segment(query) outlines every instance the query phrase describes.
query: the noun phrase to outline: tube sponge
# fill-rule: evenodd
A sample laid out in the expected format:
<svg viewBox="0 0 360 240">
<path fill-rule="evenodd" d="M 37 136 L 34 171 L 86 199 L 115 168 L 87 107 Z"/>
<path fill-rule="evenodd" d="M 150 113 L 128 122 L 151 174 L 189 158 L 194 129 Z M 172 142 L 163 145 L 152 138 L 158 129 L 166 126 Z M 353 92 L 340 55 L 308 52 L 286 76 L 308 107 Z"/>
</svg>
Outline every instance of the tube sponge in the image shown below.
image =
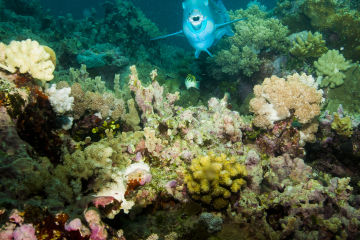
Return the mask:
<svg viewBox="0 0 360 240">
<path fill-rule="evenodd" d="M 51 81 L 54 77 L 53 72 L 55 68 L 56 57 L 54 51 L 48 47 L 43 46 L 38 43 L 39 42 L 28 39 L 23 41 L 12 41 L 8 46 L 0 42 L 0 67 L 14 74 L 17 70 L 21 73 L 29 73 L 33 78 L 38 79 L 42 81 Z"/>
</svg>

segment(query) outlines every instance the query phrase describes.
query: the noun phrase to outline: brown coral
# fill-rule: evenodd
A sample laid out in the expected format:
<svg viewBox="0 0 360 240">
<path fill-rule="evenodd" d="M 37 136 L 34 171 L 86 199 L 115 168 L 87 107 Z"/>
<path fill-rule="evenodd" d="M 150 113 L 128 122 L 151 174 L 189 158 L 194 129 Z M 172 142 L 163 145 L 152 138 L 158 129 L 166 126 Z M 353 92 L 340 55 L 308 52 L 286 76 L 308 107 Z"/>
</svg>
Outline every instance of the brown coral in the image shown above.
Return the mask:
<svg viewBox="0 0 360 240">
<path fill-rule="evenodd" d="M 254 124 L 255 126 L 263 128 L 268 128 L 272 127 L 274 122 L 291 117 L 295 117 L 300 123 L 305 124 L 309 122 L 320 113 L 320 106 L 322 99 L 322 92 L 317 89 L 313 78 L 304 74 L 300 75 L 296 73 L 295 75 L 289 76 L 285 79 L 274 76 L 265 79 L 262 85 L 255 85 L 254 90 L 255 97 L 250 102 L 250 110 L 255 113 Z"/>
<path fill-rule="evenodd" d="M 118 99 L 111 93 L 107 92 L 103 94 L 97 93 L 99 92 L 84 91 L 79 83 L 74 83 L 71 88 L 71 94 L 74 98 L 74 105 L 73 109 L 74 113 L 74 119 L 80 119 L 85 113 L 87 111 L 91 113 L 100 113 L 102 118 L 106 118 L 109 117 L 114 120 L 118 120 L 125 112 L 125 104 L 122 99 Z"/>
</svg>

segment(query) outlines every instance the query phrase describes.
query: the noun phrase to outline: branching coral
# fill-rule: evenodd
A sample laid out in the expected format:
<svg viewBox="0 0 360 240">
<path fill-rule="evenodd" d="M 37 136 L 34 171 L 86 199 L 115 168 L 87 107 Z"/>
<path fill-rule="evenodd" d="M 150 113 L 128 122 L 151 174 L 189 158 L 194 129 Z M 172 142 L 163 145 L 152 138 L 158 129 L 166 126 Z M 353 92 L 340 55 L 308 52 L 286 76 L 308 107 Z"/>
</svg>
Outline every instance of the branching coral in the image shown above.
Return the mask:
<svg viewBox="0 0 360 240">
<path fill-rule="evenodd" d="M 259 67 L 262 61 L 259 57 L 259 53 L 264 50 L 275 52 L 281 52 L 285 51 L 288 45 L 288 41 L 286 37 L 288 33 L 287 27 L 282 25 L 279 20 L 271 18 L 266 18 L 266 13 L 260 10 L 256 5 L 247 10 L 238 10 L 230 13 L 231 18 L 236 19 L 246 17 L 246 21 L 239 22 L 235 24 L 235 36 L 226 39 L 223 48 L 218 52 L 217 52 L 214 60 L 216 64 L 221 70 L 223 72 L 230 75 L 235 75 L 241 72 L 247 76 L 251 76 L 255 72 L 259 70 Z"/>
<path fill-rule="evenodd" d="M 163 97 L 164 88 L 155 80 L 157 76 L 157 71 L 153 70 L 150 74 L 152 81 L 151 85 L 147 87 L 142 86 L 142 84 L 138 77 L 138 74 L 135 66 L 130 66 L 131 73 L 130 77 L 129 86 L 130 90 L 135 93 L 135 99 L 138 105 L 142 111 L 142 117 L 146 118 L 150 115 L 156 112 L 160 116 L 170 116 L 172 115 L 174 103 L 179 99 L 179 92 L 175 92 L 174 94 L 168 93 L 166 97 L 166 102 Z"/>
<path fill-rule="evenodd" d="M 105 82 L 101 80 L 101 76 L 98 76 L 93 79 L 89 77 L 89 72 L 88 74 L 86 65 L 81 65 L 80 69 L 78 69 L 70 68 L 69 73 L 69 80 L 70 84 L 79 83 L 84 91 L 91 91 L 95 92 L 104 93 L 106 90 Z"/>
<path fill-rule="evenodd" d="M 71 94 L 74 98 L 74 107 L 73 105 L 74 117 L 76 119 L 80 119 L 88 110 L 90 114 L 100 113 L 100 117 L 104 119 L 108 117 L 115 121 L 119 119 L 125 112 L 125 102 L 121 99 L 115 98 L 114 94 L 108 92 L 102 95 L 98 92 L 84 91 L 79 83 L 74 83 L 71 88 Z"/>
<path fill-rule="evenodd" d="M 262 85 L 255 85 L 254 90 L 255 98 L 251 99 L 250 104 L 250 110 L 256 114 L 253 122 L 256 127 L 267 128 L 272 127 L 274 122 L 288 118 L 292 116 L 296 118 L 302 124 L 310 123 L 316 116 L 320 114 L 320 104 L 322 100 L 322 92 L 316 89 L 316 84 L 311 76 L 295 74 L 290 76 L 285 79 L 274 76 L 265 79 Z"/>
<path fill-rule="evenodd" d="M 302 59 L 316 58 L 321 56 L 323 54 L 328 50 L 322 37 L 322 34 L 316 31 L 314 35 L 310 32 L 306 32 L 303 34 L 298 34 L 297 33 L 296 38 L 293 42 L 293 46 L 290 50 L 291 54 Z"/>
<path fill-rule="evenodd" d="M 341 54 L 336 50 L 330 50 L 321 56 L 314 64 L 317 70 L 317 74 L 322 77 L 321 83 L 321 87 L 325 87 L 329 86 L 332 88 L 342 85 L 344 81 L 345 75 L 342 71 L 345 71 L 352 66 L 351 65 L 350 61 L 346 61 L 342 54 Z"/>
<path fill-rule="evenodd" d="M 43 46 L 39 45 L 38 41 L 33 41 L 29 39 L 20 42 L 18 41 L 13 41 L 8 45 L 0 44 L 0 49 L 2 53 L 0 55 L 0 67 L 14 74 L 17 70 L 21 73 L 29 73 L 33 78 L 38 79 L 44 81 L 49 81 L 54 78 L 53 73 L 56 64 L 56 60 L 54 58 L 55 54 L 50 48 Z"/>
<path fill-rule="evenodd" d="M 192 160 L 189 170 L 185 176 L 185 182 L 192 197 L 193 198 L 206 204 L 211 205 L 216 209 L 220 209 L 227 206 L 232 193 L 237 193 L 246 182 L 243 178 L 248 175 L 245 166 L 238 163 L 234 157 L 229 159 L 224 153 L 218 156 L 211 152 L 207 155 L 198 157 Z"/>
</svg>

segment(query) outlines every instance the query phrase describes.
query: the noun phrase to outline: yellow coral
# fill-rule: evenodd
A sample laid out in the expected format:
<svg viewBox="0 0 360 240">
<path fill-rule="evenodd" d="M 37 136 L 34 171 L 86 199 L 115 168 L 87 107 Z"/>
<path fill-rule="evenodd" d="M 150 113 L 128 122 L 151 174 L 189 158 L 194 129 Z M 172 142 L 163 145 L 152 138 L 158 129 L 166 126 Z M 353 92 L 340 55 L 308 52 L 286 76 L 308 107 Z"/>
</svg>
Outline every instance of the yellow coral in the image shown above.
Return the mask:
<svg viewBox="0 0 360 240">
<path fill-rule="evenodd" d="M 353 133 L 352 126 L 352 122 L 349 116 L 343 117 L 341 118 L 338 113 L 335 113 L 333 122 L 331 124 L 331 128 L 337 132 L 337 134 L 341 135 L 342 136 L 351 137 Z"/>
<path fill-rule="evenodd" d="M 234 157 L 229 158 L 224 154 L 217 156 L 211 152 L 207 155 L 198 157 L 193 159 L 190 167 L 185 176 L 185 180 L 189 193 L 192 195 L 193 199 L 199 200 L 206 204 L 211 205 L 217 209 L 220 209 L 227 206 L 230 197 L 232 193 L 237 193 L 247 182 L 242 178 L 248 175 L 245 166 L 238 163 Z"/>
<path fill-rule="evenodd" d="M 49 81 L 53 79 L 53 72 L 55 68 L 56 57 L 54 51 L 47 47 L 41 46 L 38 42 L 28 39 L 24 41 L 13 41 L 8 45 L 1 44 L 0 49 L 2 53 L 0 56 L 0 67 L 14 74 L 17 70 L 21 73 L 29 73 L 33 78 L 38 79 L 44 81 Z"/>
<path fill-rule="evenodd" d="M 265 79 L 262 85 L 255 85 L 254 90 L 255 98 L 251 99 L 250 104 L 250 110 L 255 113 L 255 117 L 253 123 L 255 126 L 263 128 L 271 128 L 274 122 L 291 117 L 295 117 L 300 123 L 305 124 L 310 123 L 320 112 L 320 106 L 322 99 L 322 91 L 316 89 L 317 85 L 312 76 L 308 76 L 305 74 L 300 75 L 296 73 L 293 75 L 289 76 L 285 79 L 274 76 Z"/>
</svg>

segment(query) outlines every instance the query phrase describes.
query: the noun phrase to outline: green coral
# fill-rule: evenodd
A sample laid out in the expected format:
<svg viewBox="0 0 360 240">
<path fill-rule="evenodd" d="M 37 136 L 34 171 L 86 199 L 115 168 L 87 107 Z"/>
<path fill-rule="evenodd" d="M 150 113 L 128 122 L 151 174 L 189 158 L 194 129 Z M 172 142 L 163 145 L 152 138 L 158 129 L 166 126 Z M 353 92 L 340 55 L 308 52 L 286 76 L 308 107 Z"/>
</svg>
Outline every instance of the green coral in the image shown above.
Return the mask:
<svg viewBox="0 0 360 240">
<path fill-rule="evenodd" d="M 295 41 L 293 41 L 293 46 L 290 50 L 290 53 L 295 56 L 303 60 L 311 58 L 315 58 L 319 57 L 323 54 L 328 51 L 327 46 L 326 48 L 325 40 L 323 40 L 322 35 L 321 33 L 317 32 L 314 35 L 310 32 L 305 32 L 304 36 L 297 35 Z"/>
<path fill-rule="evenodd" d="M 349 68 L 345 73 L 344 71 L 346 81 L 340 87 L 329 89 L 327 94 L 328 104 L 326 108 L 328 110 L 331 112 L 336 112 L 341 103 L 346 112 L 356 113 L 360 112 L 359 105 L 360 107 L 360 96 L 359 92 L 360 88 L 360 64 L 355 64 Z"/>
<path fill-rule="evenodd" d="M 360 16 L 359 12 L 350 8 L 348 3 L 351 1 L 322 0 L 306 0 L 303 6 L 303 10 L 305 15 L 309 18 L 312 26 L 319 30 L 337 34 L 339 38 L 335 43 L 333 47 L 337 48 L 344 47 L 344 55 L 348 58 L 356 60 L 360 60 L 360 50 L 356 50 L 356 46 L 360 45 L 360 28 L 358 27 L 360 24 Z"/>
<path fill-rule="evenodd" d="M 106 89 L 105 82 L 101 80 L 101 76 L 97 76 L 93 79 L 89 77 L 89 73 L 87 71 L 87 66 L 82 64 L 80 69 L 78 69 L 70 68 L 69 73 L 69 80 L 72 86 L 75 82 L 79 83 L 84 91 L 89 91 L 103 93 L 107 90 Z"/>
<path fill-rule="evenodd" d="M 221 209 L 227 207 L 232 193 L 237 193 L 246 182 L 243 177 L 247 176 L 246 167 L 236 162 L 235 158 L 229 158 L 224 154 L 217 156 L 211 152 L 207 155 L 198 157 L 192 160 L 191 166 L 185 176 L 185 182 L 187 185 L 188 190 L 194 200 L 199 200 L 206 204 L 211 205 L 216 209 Z"/>
<path fill-rule="evenodd" d="M 336 131 L 336 133 L 342 136 L 351 137 L 353 133 L 352 124 L 352 122 L 349 116 L 343 117 L 339 117 L 341 116 L 337 113 L 335 113 L 333 122 L 331 124 L 331 128 Z"/>
<path fill-rule="evenodd" d="M 334 88 L 343 84 L 345 76 L 345 74 L 341 71 L 345 71 L 352 66 L 351 65 L 350 61 L 346 61 L 346 60 L 342 54 L 340 54 L 338 50 L 330 50 L 321 56 L 318 60 L 314 62 L 314 66 L 316 67 L 317 75 L 323 77 L 320 86 L 325 87 L 330 86 L 330 88 Z"/>
<path fill-rule="evenodd" d="M 220 70 L 224 73 L 231 75 L 236 75 L 241 72 L 247 76 L 251 76 L 254 72 L 258 71 L 260 66 L 264 61 L 258 56 L 262 51 L 273 52 L 286 52 L 289 43 L 287 38 L 288 30 L 286 26 L 282 25 L 280 21 L 276 19 L 267 17 L 266 12 L 261 11 L 256 5 L 246 10 L 238 10 L 229 13 L 232 19 L 247 18 L 245 21 L 241 21 L 235 24 L 235 36 L 225 39 L 221 47 L 222 50 L 216 53 L 214 60 L 219 69 L 214 69 L 215 73 Z"/>
</svg>

